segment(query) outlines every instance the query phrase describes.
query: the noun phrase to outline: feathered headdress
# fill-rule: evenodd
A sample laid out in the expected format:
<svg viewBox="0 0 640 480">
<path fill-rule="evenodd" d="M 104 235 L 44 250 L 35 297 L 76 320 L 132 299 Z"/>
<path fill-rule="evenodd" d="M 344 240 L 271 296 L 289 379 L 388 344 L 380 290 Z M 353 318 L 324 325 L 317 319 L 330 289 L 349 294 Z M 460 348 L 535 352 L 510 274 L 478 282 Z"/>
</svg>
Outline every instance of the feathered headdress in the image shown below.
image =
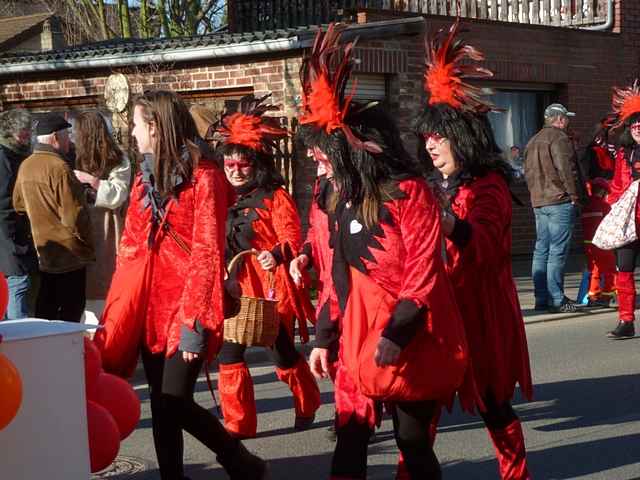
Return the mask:
<svg viewBox="0 0 640 480">
<path fill-rule="evenodd" d="M 465 59 L 475 62 L 484 60 L 484 55 L 479 50 L 465 43 L 463 39 L 458 38 L 459 26 L 459 19 L 445 33 L 444 28 L 427 37 L 425 42 L 426 56 L 426 69 L 424 77 L 424 84 L 428 97 L 428 105 L 446 104 L 455 109 L 476 113 L 485 113 L 496 108 L 485 98 L 486 94 L 482 88 L 468 84 L 464 80 L 470 78 L 482 79 L 492 77 L 493 73 L 489 70 L 472 63 L 464 63 Z"/>
<path fill-rule="evenodd" d="M 613 87 L 612 112 L 607 121 L 608 126 L 613 129 L 618 128 L 623 125 L 626 120 L 633 115 L 640 112 L 640 84 L 637 78 L 631 86 L 625 88 Z"/>
<path fill-rule="evenodd" d="M 340 128 L 344 133 L 346 138 L 353 147 L 380 154 L 381 148 L 372 141 L 364 141 L 357 138 L 346 121 L 355 89 L 354 87 L 349 94 L 345 95 L 346 86 L 351 74 L 354 63 L 353 51 L 356 41 L 351 42 L 341 45 L 340 40 L 341 35 L 347 25 L 331 23 L 328 27 L 326 33 L 319 29 L 310 53 L 304 58 L 300 71 L 300 77 L 303 90 L 302 116 L 300 118 L 300 124 L 314 124 L 329 134 Z"/>
<path fill-rule="evenodd" d="M 224 114 L 218 123 L 217 131 L 221 136 L 224 144 L 242 145 L 253 150 L 264 152 L 270 148 L 278 148 L 278 141 L 288 135 L 287 129 L 281 127 L 275 117 L 263 116 L 266 112 L 279 110 L 279 106 L 267 105 L 263 103 L 271 94 L 258 98 L 251 94 L 241 97 L 237 113 Z"/>
</svg>

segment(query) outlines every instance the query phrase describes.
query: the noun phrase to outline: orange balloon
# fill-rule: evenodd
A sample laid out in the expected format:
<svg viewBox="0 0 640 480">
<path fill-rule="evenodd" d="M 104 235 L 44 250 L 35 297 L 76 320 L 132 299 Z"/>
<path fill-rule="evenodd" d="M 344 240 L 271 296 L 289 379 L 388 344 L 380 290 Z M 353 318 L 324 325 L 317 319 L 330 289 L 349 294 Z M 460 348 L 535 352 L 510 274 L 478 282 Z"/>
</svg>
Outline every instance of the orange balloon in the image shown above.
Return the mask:
<svg viewBox="0 0 640 480">
<path fill-rule="evenodd" d="M 6 312 L 8 304 L 8 285 L 4 275 L 0 273 L 0 320 L 3 318 Z"/>
<path fill-rule="evenodd" d="M 16 367 L 5 355 L 0 353 L 0 430 L 4 429 L 13 419 L 16 415 L 20 407 L 22 400 L 22 383 L 20 375 Z"/>
</svg>

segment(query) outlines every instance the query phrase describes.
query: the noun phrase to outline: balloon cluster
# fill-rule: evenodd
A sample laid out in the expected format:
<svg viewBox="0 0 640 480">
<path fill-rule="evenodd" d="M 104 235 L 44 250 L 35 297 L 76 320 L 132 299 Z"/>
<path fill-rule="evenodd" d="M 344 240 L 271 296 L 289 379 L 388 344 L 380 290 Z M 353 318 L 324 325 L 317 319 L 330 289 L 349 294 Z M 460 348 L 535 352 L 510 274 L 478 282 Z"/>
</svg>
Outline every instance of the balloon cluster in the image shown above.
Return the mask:
<svg viewBox="0 0 640 480">
<path fill-rule="evenodd" d="M 120 443 L 133 432 L 140 418 L 140 400 L 128 382 L 116 376 L 102 371 L 101 355 L 95 344 L 85 337 L 84 341 L 85 349 L 85 378 L 87 405 L 87 415 L 91 472 L 94 473 L 104 469 L 112 463 L 118 454 Z"/>
<path fill-rule="evenodd" d="M 15 417 L 20 407 L 22 400 L 22 383 L 20 375 L 16 367 L 5 355 L 0 353 L 0 430 L 4 429 Z M 0 320 L 4 317 L 8 303 L 8 286 L 4 276 L 0 273 Z M 2 339 L 0 335 L 0 343 Z"/>
</svg>

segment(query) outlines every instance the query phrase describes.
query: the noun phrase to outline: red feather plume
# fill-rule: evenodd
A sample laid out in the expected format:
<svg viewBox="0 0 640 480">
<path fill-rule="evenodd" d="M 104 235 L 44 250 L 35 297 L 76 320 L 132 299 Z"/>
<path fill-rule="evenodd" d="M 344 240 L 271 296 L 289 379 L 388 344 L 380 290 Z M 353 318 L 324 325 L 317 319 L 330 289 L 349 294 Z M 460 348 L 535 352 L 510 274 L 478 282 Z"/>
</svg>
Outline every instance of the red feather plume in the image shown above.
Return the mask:
<svg viewBox="0 0 640 480">
<path fill-rule="evenodd" d="M 355 89 L 354 86 L 349 94 L 345 96 L 345 90 L 354 65 L 353 51 L 356 41 L 340 44 L 340 37 L 347 25 L 332 22 L 328 27 L 326 33 L 319 29 L 310 53 L 304 58 L 300 71 L 300 77 L 303 90 L 301 124 L 315 124 L 329 135 L 337 129 L 341 129 L 352 146 L 375 153 L 381 153 L 381 148 L 373 142 L 360 140 L 353 132 L 345 120 L 348 114 Z M 330 68 L 335 65 L 334 69 Z"/>
<path fill-rule="evenodd" d="M 428 93 L 428 105 L 446 104 L 457 110 L 471 111 L 477 113 L 485 113 L 494 109 L 493 105 L 484 98 L 487 94 L 480 88 L 466 83 L 463 79 L 474 78 L 490 78 L 494 74 L 489 70 L 472 63 L 463 63 L 466 59 L 476 62 L 484 60 L 484 55 L 477 49 L 467 44 L 458 36 L 459 30 L 459 19 L 457 19 L 447 32 L 441 29 L 426 38 L 425 46 L 426 52 L 425 91 Z"/>
<path fill-rule="evenodd" d="M 613 111 L 607 123 L 614 129 L 618 128 L 623 125 L 626 120 L 631 116 L 637 113 L 640 113 L 640 82 L 636 79 L 633 84 L 634 85 L 624 88 L 613 87 L 612 107 Z"/>
<path fill-rule="evenodd" d="M 288 135 L 287 129 L 281 127 L 276 118 L 263 116 L 268 111 L 279 111 L 279 106 L 263 104 L 270 94 L 259 98 L 249 95 L 242 98 L 239 103 L 238 112 L 230 114 L 224 114 L 218 124 L 217 131 L 223 137 L 222 141 L 226 144 L 241 145 L 257 151 L 265 151 L 271 148 L 278 148 L 277 142 Z"/>
</svg>

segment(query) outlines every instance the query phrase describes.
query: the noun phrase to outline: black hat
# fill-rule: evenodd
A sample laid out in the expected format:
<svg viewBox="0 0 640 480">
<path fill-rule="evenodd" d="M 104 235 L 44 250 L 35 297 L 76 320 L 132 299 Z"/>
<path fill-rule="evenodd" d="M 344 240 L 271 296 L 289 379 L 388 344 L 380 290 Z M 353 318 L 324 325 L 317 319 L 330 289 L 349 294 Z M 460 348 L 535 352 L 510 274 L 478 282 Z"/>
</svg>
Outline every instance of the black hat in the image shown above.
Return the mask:
<svg viewBox="0 0 640 480">
<path fill-rule="evenodd" d="M 67 129 L 73 126 L 67 122 L 61 115 L 53 113 L 49 113 L 37 121 L 35 129 L 36 129 L 36 136 L 48 135 L 58 131 Z"/>
</svg>

